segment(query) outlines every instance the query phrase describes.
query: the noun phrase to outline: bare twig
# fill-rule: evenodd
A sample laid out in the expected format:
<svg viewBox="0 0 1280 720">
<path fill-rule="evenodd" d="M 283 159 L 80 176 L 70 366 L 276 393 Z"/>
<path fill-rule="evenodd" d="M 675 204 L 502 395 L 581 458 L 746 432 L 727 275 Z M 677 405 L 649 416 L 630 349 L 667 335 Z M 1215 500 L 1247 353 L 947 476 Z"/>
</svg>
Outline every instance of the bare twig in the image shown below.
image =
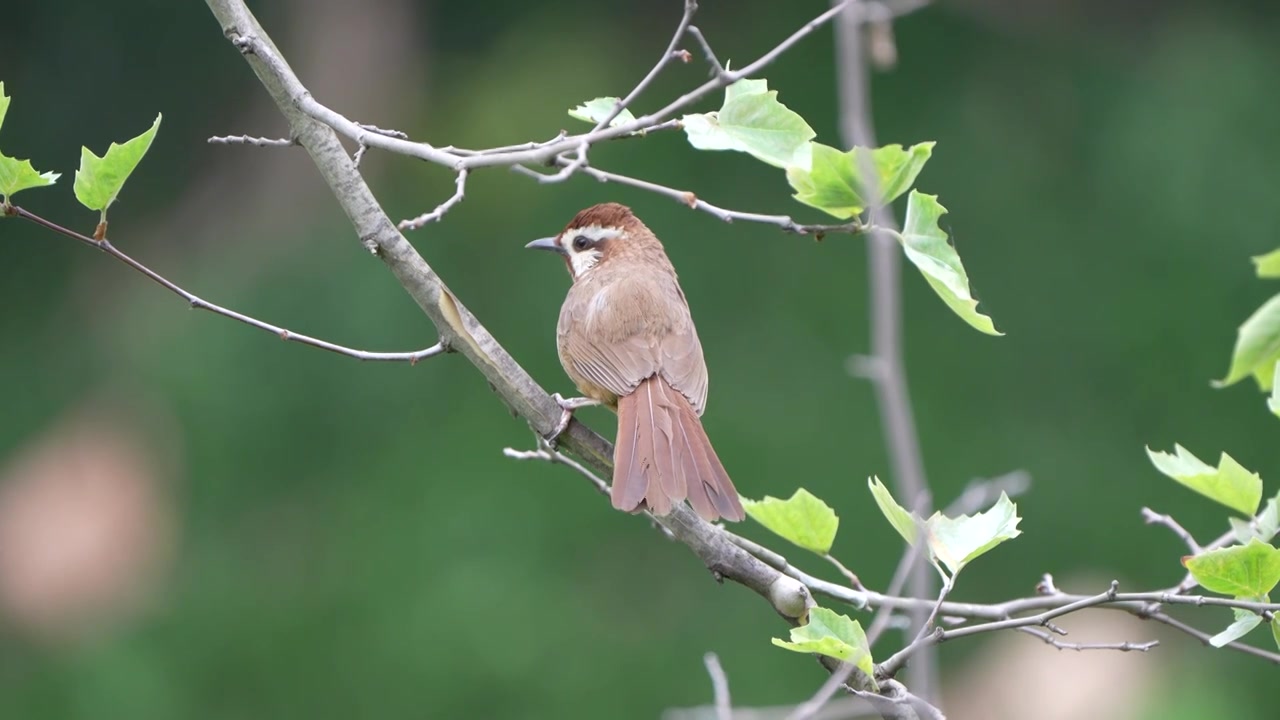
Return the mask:
<svg viewBox="0 0 1280 720">
<path fill-rule="evenodd" d="M 98 240 L 69 229 L 17 206 L 10 206 L 7 212 L 102 251 L 183 299 L 193 308 L 207 311 L 271 333 L 283 340 L 302 344 L 364 361 L 416 363 L 421 360 L 446 352 L 449 346 L 442 342 L 421 350 L 409 352 L 373 352 L 350 348 L 285 329 L 205 300 L 184 289 L 117 248 L 106 238 Z"/>
<path fill-rule="evenodd" d="M 715 653 L 709 652 L 704 655 L 704 663 L 712 682 L 714 695 L 717 720 L 732 720 L 733 713 L 727 678 L 718 658 Z"/>
<path fill-rule="evenodd" d="M 440 220 L 445 214 L 464 199 L 467 179 L 469 171 L 464 169 L 458 171 L 455 183 L 456 188 L 453 195 L 430 212 L 408 220 L 402 220 L 397 227 L 402 230 L 416 230 L 429 223 Z"/>
<path fill-rule="evenodd" d="M 1199 554 L 1204 550 L 1189 532 L 1174 519 L 1170 515 L 1157 513 L 1146 506 L 1141 511 L 1145 524 L 1158 524 L 1166 527 L 1185 543 L 1192 554 Z"/>
<path fill-rule="evenodd" d="M 698 43 L 702 50 L 704 57 L 711 67 L 712 77 L 722 78 L 726 75 L 726 71 L 723 65 L 719 60 L 699 28 L 695 26 L 689 26 L 687 31 Z"/>
<path fill-rule="evenodd" d="M 654 80 L 670 61 L 677 57 L 676 47 L 688 28 L 698 6 L 696 0 L 684 0 L 684 12 L 668 45 L 658 61 L 635 87 L 627 95 L 616 102 L 612 110 L 595 125 L 592 132 L 596 132 L 606 127 L 646 89 L 651 85 Z M 580 153 L 585 156 L 585 147 Z"/>
<path fill-rule="evenodd" d="M 1047 644 L 1061 650 L 1085 651 L 1100 650 L 1108 650 L 1124 652 L 1136 651 L 1141 652 L 1146 652 L 1159 645 L 1159 641 L 1155 640 L 1139 643 L 1127 641 L 1118 643 L 1077 643 L 1058 640 L 1053 634 L 1029 627 L 1021 627 L 1016 630 L 1040 639 Z"/>
<path fill-rule="evenodd" d="M 538 449 L 531 451 L 522 451 L 511 448 L 504 448 L 503 453 L 506 457 L 518 460 L 542 460 L 568 467 L 587 479 L 594 485 L 597 490 L 607 497 L 610 497 L 610 489 L 608 484 L 598 475 L 575 460 L 554 449 L 542 437 L 538 435 Z"/>
<path fill-rule="evenodd" d="M 206 141 L 210 144 L 218 144 L 227 145 L 238 144 L 249 145 L 259 147 L 284 147 L 297 145 L 296 139 L 288 138 L 277 138 L 255 137 L 244 135 L 238 136 L 215 136 L 211 137 Z"/>
</svg>

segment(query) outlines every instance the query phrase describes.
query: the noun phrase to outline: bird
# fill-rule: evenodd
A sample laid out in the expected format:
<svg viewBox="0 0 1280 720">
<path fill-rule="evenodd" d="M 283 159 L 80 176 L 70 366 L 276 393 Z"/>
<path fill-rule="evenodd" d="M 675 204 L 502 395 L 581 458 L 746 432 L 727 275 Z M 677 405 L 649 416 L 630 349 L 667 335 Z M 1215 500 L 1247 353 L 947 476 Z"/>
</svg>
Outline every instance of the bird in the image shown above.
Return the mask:
<svg viewBox="0 0 1280 720">
<path fill-rule="evenodd" d="M 612 506 L 627 513 L 647 510 L 658 516 L 666 515 L 685 500 L 702 519 L 740 521 L 745 515 L 739 496 L 705 431 L 700 419 L 707 402 L 708 375 L 699 338 L 674 268 L 657 236 L 627 207 L 611 201 L 581 210 L 558 235 L 528 242 L 526 248 L 552 251 L 562 256 L 573 280 L 559 313 L 556 337 L 560 363 L 583 397 L 569 398 L 553 395 L 564 413 L 549 439 L 554 441 L 565 429 L 575 409 L 600 404 L 618 414 L 611 495 Z"/>
</svg>

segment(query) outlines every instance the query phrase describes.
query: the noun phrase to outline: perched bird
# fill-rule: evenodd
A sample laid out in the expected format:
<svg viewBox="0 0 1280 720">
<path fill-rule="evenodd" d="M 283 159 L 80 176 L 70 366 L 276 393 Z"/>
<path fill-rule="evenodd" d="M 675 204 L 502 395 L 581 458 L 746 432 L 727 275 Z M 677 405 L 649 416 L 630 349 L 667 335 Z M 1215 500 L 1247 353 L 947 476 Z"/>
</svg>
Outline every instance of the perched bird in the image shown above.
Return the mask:
<svg viewBox="0 0 1280 720">
<path fill-rule="evenodd" d="M 618 414 L 612 494 L 613 507 L 632 513 L 646 508 L 657 515 L 666 515 L 685 498 L 704 520 L 741 520 L 745 515 L 737 493 L 698 419 L 706 405 L 708 378 L 700 342 L 674 269 L 656 235 L 624 205 L 605 203 L 580 211 L 559 235 L 533 241 L 525 247 L 553 251 L 563 256 L 573 281 L 561 310 L 557 330 L 558 355 L 567 374 L 585 398 L 556 398 L 565 412 L 555 434 L 563 432 L 575 408 L 603 404 Z"/>
</svg>

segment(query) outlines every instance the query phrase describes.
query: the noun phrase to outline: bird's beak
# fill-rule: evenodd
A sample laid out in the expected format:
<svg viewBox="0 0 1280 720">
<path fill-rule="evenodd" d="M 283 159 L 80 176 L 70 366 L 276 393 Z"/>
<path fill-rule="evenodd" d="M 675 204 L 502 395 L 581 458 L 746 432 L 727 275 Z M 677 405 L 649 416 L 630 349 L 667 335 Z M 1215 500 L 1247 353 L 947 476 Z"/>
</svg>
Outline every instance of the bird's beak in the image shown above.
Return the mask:
<svg viewBox="0 0 1280 720">
<path fill-rule="evenodd" d="M 564 250 L 559 243 L 557 237 L 548 237 L 535 240 L 524 246 L 528 249 L 536 249 L 547 250 L 559 253 L 564 255 Z"/>
</svg>

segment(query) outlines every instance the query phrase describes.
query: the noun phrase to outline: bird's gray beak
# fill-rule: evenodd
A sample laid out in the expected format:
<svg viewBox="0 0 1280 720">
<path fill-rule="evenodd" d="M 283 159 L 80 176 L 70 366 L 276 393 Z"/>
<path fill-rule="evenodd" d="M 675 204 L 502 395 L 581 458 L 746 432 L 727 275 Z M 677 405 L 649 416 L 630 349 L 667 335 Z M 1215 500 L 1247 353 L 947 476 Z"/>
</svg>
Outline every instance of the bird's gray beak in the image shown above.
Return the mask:
<svg viewBox="0 0 1280 720">
<path fill-rule="evenodd" d="M 559 253 L 564 255 L 564 250 L 559 243 L 557 237 L 548 237 L 535 240 L 524 246 L 528 249 L 536 249 L 547 250 Z"/>
</svg>

